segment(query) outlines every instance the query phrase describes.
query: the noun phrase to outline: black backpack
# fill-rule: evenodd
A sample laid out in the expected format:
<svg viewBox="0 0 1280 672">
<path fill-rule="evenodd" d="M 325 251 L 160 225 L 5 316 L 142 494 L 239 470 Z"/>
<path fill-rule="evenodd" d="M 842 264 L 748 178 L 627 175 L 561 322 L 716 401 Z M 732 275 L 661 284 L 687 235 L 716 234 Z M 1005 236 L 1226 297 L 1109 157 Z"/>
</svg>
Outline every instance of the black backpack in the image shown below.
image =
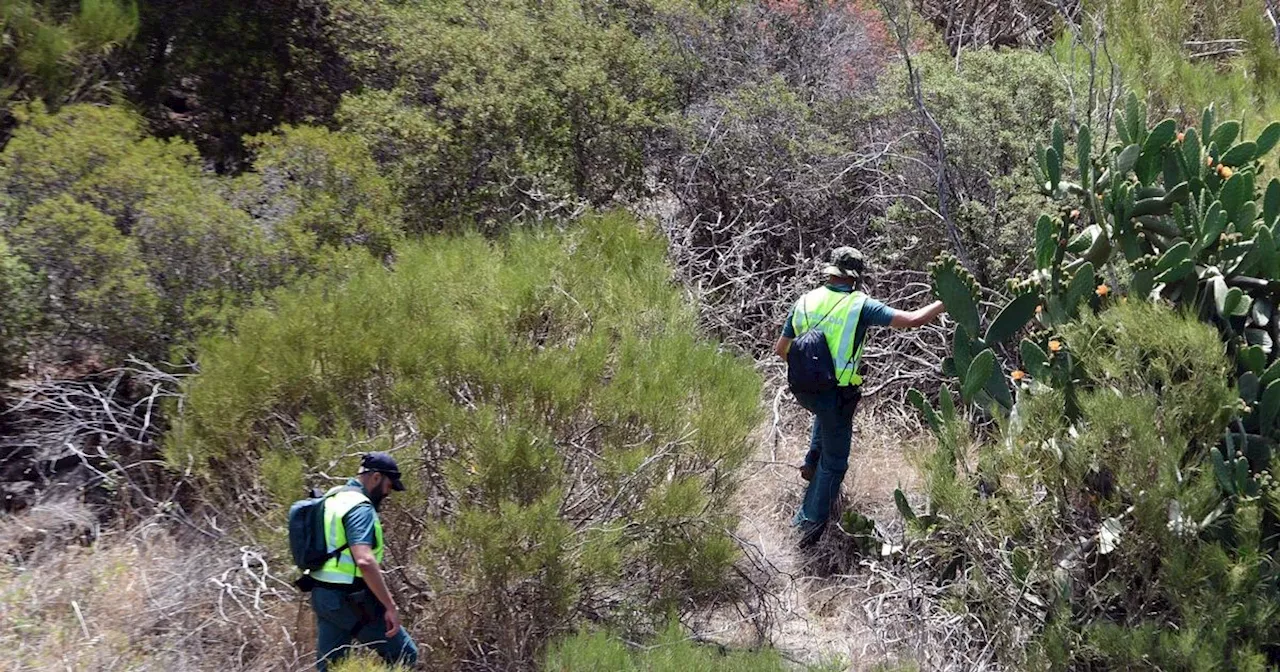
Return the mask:
<svg viewBox="0 0 1280 672">
<path fill-rule="evenodd" d="M 288 518 L 288 532 L 290 549 L 295 566 L 304 571 L 319 569 L 332 558 L 347 550 L 350 544 L 345 544 L 331 552 L 327 550 L 327 544 L 324 526 L 324 503 L 328 497 L 343 491 L 360 490 L 353 486 L 345 486 L 323 495 L 316 489 L 311 490 L 309 498 L 294 502 L 291 506 Z"/>
<path fill-rule="evenodd" d="M 795 339 L 791 344 L 786 357 L 788 368 L 787 374 L 789 387 L 793 393 L 820 393 L 834 389 L 837 385 L 838 379 L 834 366 L 834 361 L 828 345 L 825 333 L 820 327 L 827 317 L 844 303 L 844 298 L 821 317 L 817 324 Z"/>
</svg>

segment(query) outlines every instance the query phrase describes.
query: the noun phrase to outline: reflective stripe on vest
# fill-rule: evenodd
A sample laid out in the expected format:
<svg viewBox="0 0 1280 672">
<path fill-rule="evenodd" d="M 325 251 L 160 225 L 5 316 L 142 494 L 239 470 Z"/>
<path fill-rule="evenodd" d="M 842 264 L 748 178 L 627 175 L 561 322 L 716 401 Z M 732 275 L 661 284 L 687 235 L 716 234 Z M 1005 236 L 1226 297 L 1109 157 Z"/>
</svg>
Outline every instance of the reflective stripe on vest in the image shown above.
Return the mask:
<svg viewBox="0 0 1280 672">
<path fill-rule="evenodd" d="M 846 293 L 834 291 L 823 286 L 809 292 L 798 301 L 794 310 L 792 325 L 797 337 L 820 324 L 832 355 L 838 386 L 860 385 L 863 381 L 858 372 L 858 367 L 865 345 L 865 339 L 854 353 L 853 344 L 863 307 L 868 297 L 860 292 Z"/>
<path fill-rule="evenodd" d="M 342 518 L 355 506 L 371 501 L 359 490 L 346 490 L 328 496 L 323 504 L 325 532 L 327 550 L 331 552 L 347 543 L 346 533 Z M 363 575 L 355 563 L 351 551 L 348 549 L 326 562 L 320 569 L 311 572 L 312 578 L 330 583 L 350 584 Z M 375 543 L 373 549 L 374 558 L 381 565 L 383 558 L 383 532 L 380 519 L 375 512 L 374 521 Z"/>
</svg>

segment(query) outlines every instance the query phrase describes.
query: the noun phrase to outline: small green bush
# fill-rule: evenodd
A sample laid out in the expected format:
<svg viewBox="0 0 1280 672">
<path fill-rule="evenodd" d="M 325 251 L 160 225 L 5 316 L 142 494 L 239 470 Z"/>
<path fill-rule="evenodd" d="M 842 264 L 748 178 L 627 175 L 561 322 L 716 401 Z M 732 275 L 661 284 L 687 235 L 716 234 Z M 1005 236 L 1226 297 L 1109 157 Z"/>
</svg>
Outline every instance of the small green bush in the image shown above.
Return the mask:
<svg viewBox="0 0 1280 672">
<path fill-rule="evenodd" d="M 332 665 L 327 668 L 333 672 L 409 672 L 409 668 L 400 665 L 392 666 L 386 664 L 375 653 L 357 652 Z"/>
<path fill-rule="evenodd" d="M 285 126 L 272 133 L 249 138 L 246 144 L 255 151 L 254 170 L 246 179 L 259 178 L 258 188 L 266 193 L 264 200 L 280 204 L 290 212 L 277 226 L 298 235 L 313 238 L 310 247 L 317 245 L 332 248 L 363 247 L 376 257 L 387 257 L 391 252 L 392 244 L 401 235 L 402 219 L 399 203 L 389 182 L 383 178 L 364 141 L 360 137 L 307 126 Z"/>
<path fill-rule="evenodd" d="M 354 472 L 356 451 L 394 448 L 411 484 L 388 515 L 390 540 L 415 577 L 433 588 L 434 599 L 417 607 L 444 666 L 470 647 L 482 647 L 507 661 L 529 661 L 546 637 L 564 630 L 585 612 L 626 629 L 643 628 L 668 609 L 686 609 L 725 590 L 725 571 L 736 556 L 727 504 L 756 423 L 761 382 L 749 364 L 701 340 L 692 310 L 672 285 L 663 243 L 625 215 L 598 216 L 565 232 L 526 231 L 494 243 L 475 235 L 433 238 L 401 248 L 393 270 L 368 261 L 346 281 L 318 280 L 276 297 L 274 310 L 253 310 L 237 323 L 235 336 L 208 340 L 200 350 L 201 373 L 187 384 L 187 403 L 167 443 L 166 456 L 175 467 L 191 465 L 209 478 L 208 491 L 243 502 L 265 494 L 274 521 L 283 522 L 283 506 L 299 496 L 301 484 L 332 484 L 323 477 Z"/>
<path fill-rule="evenodd" d="M 768 649 L 759 651 L 738 651 L 696 642 L 685 635 L 677 624 L 672 624 L 655 640 L 636 648 L 630 647 L 620 639 L 605 632 L 581 632 L 558 641 L 550 647 L 541 668 L 547 672 L 584 672 L 607 669 L 612 672 L 683 672 L 693 670 L 701 672 L 781 672 L 790 668 L 776 652 Z"/>
<path fill-rule="evenodd" d="M 33 288 L 34 280 L 29 269 L 12 251 L 4 236 L 0 234 L 0 304 L 6 308 L 0 312 L 0 378 L 17 373 L 22 356 L 25 352 L 28 334 L 37 316 Z"/>
<path fill-rule="evenodd" d="M 39 318 L 50 325 L 47 330 L 53 332 L 64 324 L 72 330 L 71 335 L 118 350 L 128 349 L 129 344 L 144 341 L 153 329 L 158 297 L 134 241 L 123 235 L 114 227 L 112 218 L 93 207 L 65 195 L 46 200 L 25 212 L 21 221 L 8 232 L 17 255 L 27 267 L 37 269 L 40 287 Z"/>
</svg>

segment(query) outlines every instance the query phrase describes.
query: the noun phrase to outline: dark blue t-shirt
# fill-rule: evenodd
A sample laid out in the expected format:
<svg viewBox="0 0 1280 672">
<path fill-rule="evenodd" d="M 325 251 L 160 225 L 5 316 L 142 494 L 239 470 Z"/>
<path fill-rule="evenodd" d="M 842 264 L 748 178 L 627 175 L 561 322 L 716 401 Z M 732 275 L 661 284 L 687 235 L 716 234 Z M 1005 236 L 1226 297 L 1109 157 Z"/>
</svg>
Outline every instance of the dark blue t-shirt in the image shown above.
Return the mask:
<svg viewBox="0 0 1280 672">
<path fill-rule="evenodd" d="M 883 303 L 873 299 L 868 298 L 863 305 L 854 337 L 853 346 L 853 352 L 857 352 L 864 340 L 868 326 L 890 326 L 891 322 L 897 311 Z M 793 339 L 797 336 L 793 325 L 794 305 L 783 326 L 782 337 Z M 850 285 L 826 284 L 827 288 L 833 291 L 844 293 L 850 293 L 854 290 Z"/>
</svg>

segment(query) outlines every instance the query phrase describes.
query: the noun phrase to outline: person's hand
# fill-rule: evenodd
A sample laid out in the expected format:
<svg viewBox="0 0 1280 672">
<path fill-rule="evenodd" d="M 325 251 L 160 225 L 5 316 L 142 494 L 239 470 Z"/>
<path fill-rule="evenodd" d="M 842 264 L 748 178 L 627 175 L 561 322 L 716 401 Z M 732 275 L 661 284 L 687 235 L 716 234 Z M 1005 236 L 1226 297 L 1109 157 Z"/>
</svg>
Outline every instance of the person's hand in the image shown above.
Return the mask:
<svg viewBox="0 0 1280 672">
<path fill-rule="evenodd" d="M 401 627 L 397 609 L 393 607 L 386 610 L 384 619 L 387 630 L 385 634 L 387 638 L 391 638 L 395 636 Z"/>
</svg>

